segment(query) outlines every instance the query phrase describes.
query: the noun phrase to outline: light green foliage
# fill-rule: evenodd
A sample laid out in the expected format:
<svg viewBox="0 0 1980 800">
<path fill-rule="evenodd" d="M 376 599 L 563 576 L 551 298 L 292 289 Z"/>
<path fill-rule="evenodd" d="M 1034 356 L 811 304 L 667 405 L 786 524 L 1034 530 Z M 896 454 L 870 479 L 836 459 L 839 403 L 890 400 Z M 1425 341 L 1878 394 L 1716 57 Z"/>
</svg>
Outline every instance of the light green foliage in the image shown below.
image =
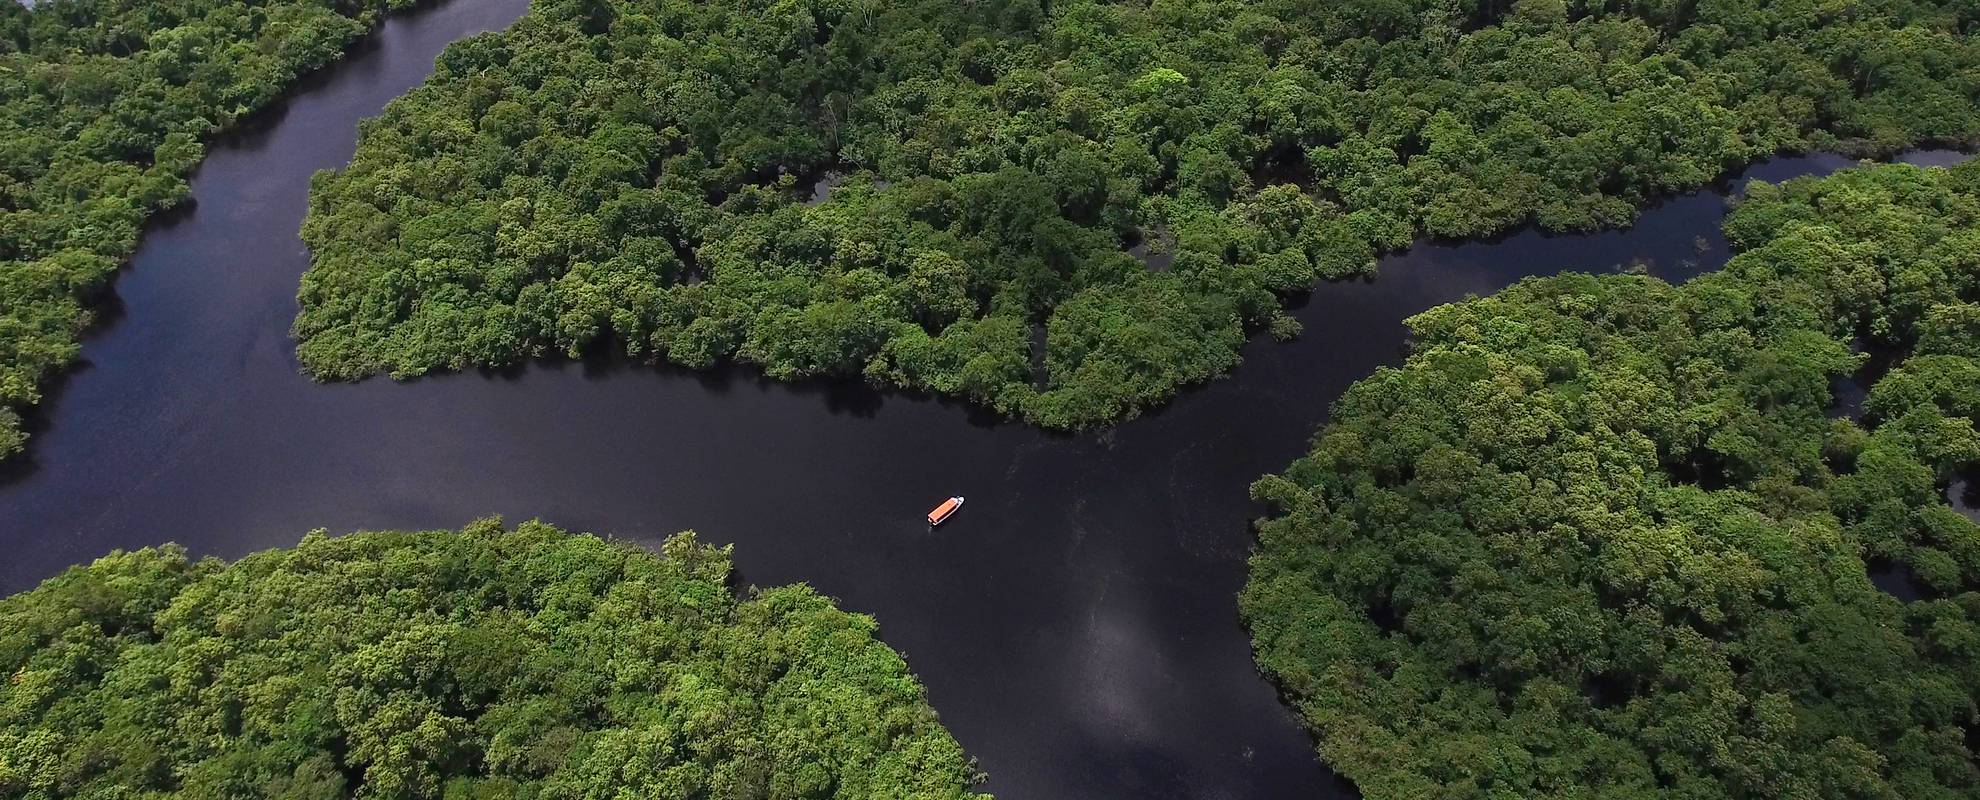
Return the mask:
<svg viewBox="0 0 1980 800">
<path fill-rule="evenodd" d="M 175 547 L 116 553 L 0 603 L 0 737 L 0 798 L 296 798 L 860 798 L 870 800 L 968 798 L 976 775 L 898 654 L 877 640 L 872 618 L 843 612 L 803 585 L 733 594 L 728 549 L 700 545 L 690 533 L 670 538 L 659 555 L 530 522 L 508 532 L 491 519 L 458 532 L 309 534 L 297 548 L 256 553 L 232 565 L 188 558 Z"/>
<path fill-rule="evenodd" d="M 407 0 L 47 0 L 31 10 L 16 2 L 0 3 L 0 460 L 19 451 L 25 440 L 17 412 L 39 402 L 44 381 L 78 354 L 77 334 L 92 320 L 87 306 L 134 248 L 144 219 L 187 198 L 186 178 L 202 157 L 201 139 L 269 103 L 300 74 L 337 59 L 383 9 L 410 6 Z"/>
<path fill-rule="evenodd" d="M 1174 2 L 875 0 L 545 0 L 511 30 L 456 44 L 433 79 L 368 125 L 350 169 L 319 181 L 303 236 L 315 252 L 295 328 L 302 364 L 320 378 L 347 379 L 385 370 L 399 376 L 606 347 L 697 367 L 738 358 L 779 377 L 865 374 L 874 381 L 959 395 L 1058 428 L 1114 422 L 1233 367 L 1246 334 L 1277 326 L 1281 295 L 1372 269 L 1376 255 L 1425 234 L 1474 237 L 1533 221 L 1556 231 L 1627 223 L 1646 197 L 1700 185 L 1737 165 L 1781 151 L 1820 148 L 1884 151 L 1917 141 L 1970 142 L 1980 135 L 1976 7 L 1951 0 L 1907 0 L 1837 7 L 1730 0 L 1636 3 L 1178 0 Z M 1173 271 L 1156 275 L 1121 251 L 1125 240 L 1173 234 Z M 1046 385 L 1030 385 L 1024 328 L 1049 329 Z M 854 174 L 822 204 L 801 208 L 812 178 L 830 169 Z"/>
<path fill-rule="evenodd" d="M 1642 275 L 1570 275 L 1526 281 L 1491 297 L 1436 308 L 1410 320 L 1417 346 L 1404 366 L 1383 369 L 1345 393 L 1309 455 L 1252 488 L 1279 513 L 1264 522 L 1241 603 L 1259 658 L 1317 734 L 1321 755 L 1371 798 L 1962 798 L 1980 796 L 1980 776 L 1967 736 L 1980 719 L 1980 528 L 1943 502 L 1946 483 L 1980 463 L 1980 370 L 1967 354 L 1909 354 L 1920 339 L 1957 326 L 1980 293 L 1980 163 L 1947 170 L 1882 165 L 1774 186 L 1756 184 L 1724 225 L 1737 253 L 1724 270 L 1675 287 Z M 1829 418 L 1830 379 L 1854 373 L 1865 358 L 1849 348 L 1856 339 L 1901 356 L 1870 392 L 1865 422 Z M 1872 586 L 1866 565 L 1901 564 L 1928 587 L 1927 598 L 1906 604 Z"/>
</svg>

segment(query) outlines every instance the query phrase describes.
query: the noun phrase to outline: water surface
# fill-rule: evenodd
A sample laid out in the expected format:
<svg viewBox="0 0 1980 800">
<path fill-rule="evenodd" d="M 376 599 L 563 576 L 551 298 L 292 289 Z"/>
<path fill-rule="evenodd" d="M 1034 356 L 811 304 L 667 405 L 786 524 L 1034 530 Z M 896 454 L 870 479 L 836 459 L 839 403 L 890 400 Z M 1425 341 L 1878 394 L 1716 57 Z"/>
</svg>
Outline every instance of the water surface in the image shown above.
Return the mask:
<svg viewBox="0 0 1980 800">
<path fill-rule="evenodd" d="M 196 207 L 153 226 L 75 370 L 38 414 L 29 457 L 0 479 L 0 591 L 13 592 L 109 550 L 175 541 L 224 558 L 292 543 L 307 529 L 453 527 L 491 512 L 650 542 L 687 527 L 735 547 L 740 572 L 757 585 L 804 581 L 881 621 L 884 640 L 905 653 L 944 719 L 1005 798 L 1328 798 L 1350 793 L 1314 759 L 1311 740 L 1256 672 L 1234 606 L 1250 544 L 1248 482 L 1295 459 L 1346 385 L 1404 354 L 1403 318 L 1428 307 L 1566 266 L 1607 271 L 1639 262 L 1675 278 L 1723 261 L 1722 194 L 1709 192 L 1665 202 L 1632 231 L 1566 238 L 1524 233 L 1486 244 L 1422 246 L 1384 262 L 1380 280 L 1322 286 L 1298 311 L 1307 333 L 1293 344 L 1254 343 L 1235 376 L 1184 396 L 1166 409 L 1100 437 L 1057 437 L 996 421 L 963 406 L 833 384 L 776 384 L 738 369 L 708 373 L 548 362 L 507 375 L 457 374 L 409 383 L 314 384 L 299 375 L 287 333 L 306 253 L 296 234 L 312 171 L 342 165 L 354 150 L 355 122 L 423 79 L 446 41 L 509 23 L 526 0 L 460 0 L 392 21 L 352 58 L 315 79 L 252 131 L 217 144 L 193 184 Z M 1774 161 L 1746 173 L 1772 180 L 1835 169 L 1849 161 L 1820 156 Z M 968 495 L 968 507 L 940 531 L 929 532 L 921 515 L 949 494 Z"/>
</svg>

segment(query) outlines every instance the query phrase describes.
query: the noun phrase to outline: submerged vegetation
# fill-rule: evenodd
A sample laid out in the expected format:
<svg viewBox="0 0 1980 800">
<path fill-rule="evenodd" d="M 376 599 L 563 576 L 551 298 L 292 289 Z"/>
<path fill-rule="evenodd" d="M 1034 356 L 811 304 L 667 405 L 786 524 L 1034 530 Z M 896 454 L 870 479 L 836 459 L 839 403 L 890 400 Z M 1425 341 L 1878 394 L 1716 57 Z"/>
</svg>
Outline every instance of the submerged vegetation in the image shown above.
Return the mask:
<svg viewBox="0 0 1980 800">
<path fill-rule="evenodd" d="M 1309 455 L 1252 489 L 1279 512 L 1263 523 L 1242 605 L 1261 666 L 1277 680 L 1318 735 L 1320 753 L 1372 798 L 1950 798 L 1980 795 L 1973 743 L 1980 717 L 1980 527 L 1945 503 L 1945 486 L 1980 457 L 1980 163 L 1945 170 L 1886 165 L 1752 189 L 1723 226 L 1737 253 L 1724 270 L 1674 286 L 1640 274 L 1530 279 L 1492 297 L 1439 307 L 1412 319 L 1416 350 L 1403 366 L 1383 369 L 1346 392 Z M 1833 408 L 1831 382 L 1854 376 L 1870 385 L 1860 420 Z M 1909 573 L 1926 595 L 1906 603 L 1872 586 L 1872 572 Z M 1864 371 L 1867 350 L 1889 369 Z"/>
<path fill-rule="evenodd" d="M 728 550 L 676 535 L 658 555 L 530 522 L 510 532 L 486 520 L 459 532 L 310 534 L 295 549 L 263 552 L 227 565 L 167 547 L 111 555 L 0 602 L 0 748 L 0 797 L 568 798 L 655 797 L 965 800 L 976 775 L 898 654 L 877 640 L 872 618 L 843 612 L 802 585 L 733 594 Z"/>
<path fill-rule="evenodd" d="M 1646 197 L 1699 185 L 1757 157 L 1810 147 L 1879 152 L 1922 141 L 1969 142 L 1980 136 L 1979 12 L 1968 2 L 1905 0 L 1839 5 L 1715 0 L 1604 5 L 1558 0 L 1447 0 L 1065 2 L 544 0 L 511 29 L 454 44 L 430 81 L 366 125 L 353 164 L 317 183 L 304 235 L 314 254 L 294 330 L 305 369 L 326 379 L 415 374 L 604 349 L 698 367 L 736 358 L 779 378 L 839 374 L 959 396 L 1056 428 L 1112 422 L 1234 366 L 1248 331 L 1297 332 L 1280 301 L 1319 279 L 1356 275 L 1418 235 L 1476 236 L 1531 222 L 1559 231 L 1627 223 Z M 1043 386 L 1032 382 L 1029 342 L 1036 327 L 1046 331 Z M 1164 252 L 1153 270 L 1126 251 L 1148 241 Z M 845 177 L 820 203 L 802 203 L 826 174 Z"/>
<path fill-rule="evenodd" d="M 302 73 L 336 60 L 384 9 L 410 6 L 413 0 L 42 0 L 36 3 L 0 2 L 0 460 L 19 451 L 25 442 L 19 412 L 39 402 L 46 380 L 78 355 L 77 335 L 90 321 L 89 303 L 135 248 L 144 218 L 187 198 L 186 178 L 202 157 L 201 140 L 271 102 Z"/>
</svg>

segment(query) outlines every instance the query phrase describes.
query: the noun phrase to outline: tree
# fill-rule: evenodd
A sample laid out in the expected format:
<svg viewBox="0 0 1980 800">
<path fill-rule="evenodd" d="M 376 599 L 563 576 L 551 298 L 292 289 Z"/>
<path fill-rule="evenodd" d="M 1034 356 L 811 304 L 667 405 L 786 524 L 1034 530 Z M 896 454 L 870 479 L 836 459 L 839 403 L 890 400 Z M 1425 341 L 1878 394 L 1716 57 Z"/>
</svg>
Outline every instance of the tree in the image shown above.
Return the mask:
<svg viewBox="0 0 1980 800">
<path fill-rule="evenodd" d="M 1121 420 L 1234 366 L 1244 337 L 1268 328 L 1289 335 L 1281 300 L 1321 280 L 1361 275 L 1420 235 L 1479 236 L 1534 222 L 1554 231 L 1627 224 L 1641 201 L 1704 183 L 1739 164 L 1782 151 L 1835 147 L 1873 153 L 1916 141 L 1971 141 L 1980 131 L 1980 91 L 1966 76 L 1980 59 L 1957 3 L 1907 0 L 1881 14 L 1848 18 L 1734 4 L 1637 3 L 1612 9 L 1497 2 L 1450 8 L 1416 0 L 1324 6 L 1205 0 L 1147 5 L 1076 2 L 1051 7 L 926 2 L 767 6 L 730 0 L 659 13 L 639 1 L 541 3 L 509 31 L 470 39 L 441 58 L 446 67 L 366 130 L 350 168 L 317 184 L 305 236 L 314 253 L 295 327 L 302 364 L 323 379 L 507 363 L 549 350 L 571 354 L 628 339 L 627 353 L 695 366 L 745 359 L 777 377 L 862 374 L 881 384 L 959 394 L 1051 427 L 1082 428 Z M 586 281 L 582 304 L 516 303 L 518 286 L 564 285 L 583 264 L 621 258 L 646 242 L 655 266 L 608 285 Z M 466 248 L 484 267 L 393 282 L 406 314 L 365 314 L 373 277 Z M 446 210 L 520 205 L 514 227 L 452 226 L 448 237 L 397 236 Z M 1051 329 L 1045 385 L 1027 389 L 1005 321 Z M 452 314 L 502 306 L 516 309 L 511 340 L 457 336 Z M 1171 276 L 1151 281 L 1123 245 L 1173 238 Z M 836 176 L 829 196 L 807 206 L 819 175 Z M 447 184 L 409 191 L 409 176 L 450 176 Z"/>
<path fill-rule="evenodd" d="M 898 654 L 876 639 L 873 619 L 841 611 L 803 585 L 734 592 L 728 549 L 700 544 L 690 532 L 671 537 L 656 554 L 531 522 L 510 530 L 486 519 L 456 532 L 308 534 L 295 549 L 260 552 L 229 565 L 171 546 L 111 554 L 0 602 L 0 668 L 13 678 L 0 686 L 0 796 L 61 798 L 137 793 L 160 797 L 609 797 L 968 798 L 977 776 Z"/>
<path fill-rule="evenodd" d="M 41 385 L 79 353 L 76 337 L 93 320 L 88 305 L 135 247 L 141 226 L 150 214 L 173 207 L 189 195 L 186 179 L 202 157 L 200 140 L 263 106 L 300 75 L 334 61 L 378 19 L 378 11 L 405 5 L 391 0 L 357 0 L 332 4 L 302 0 L 194 0 L 137 4 L 99 0 L 63 0 L 0 6 L 0 105 L 5 111 L 0 140 L 0 460 L 19 452 L 26 441 L 18 412 L 41 402 Z"/>
<path fill-rule="evenodd" d="M 1948 328 L 1979 283 L 1970 245 L 1980 228 L 1980 164 L 1945 171 L 1886 165 L 1751 189 L 1724 225 L 1738 252 L 1723 270 L 1675 287 L 1643 275 L 1571 275 L 1527 280 L 1493 296 L 1439 307 L 1409 321 L 1417 342 L 1407 362 L 1360 381 L 1341 398 L 1308 455 L 1251 490 L 1276 513 L 1263 521 L 1241 605 L 1259 659 L 1317 734 L 1321 756 L 1371 798 L 1470 797 L 1969 797 L 1980 793 L 1980 770 L 1965 733 L 1980 717 L 1980 526 L 1944 504 L 1947 481 L 1980 462 L 1974 365 L 1964 355 L 1912 354 L 1923 337 Z M 1865 331 L 1900 358 L 1872 387 L 1865 420 L 1831 419 L 1831 386 L 1860 368 L 1850 343 Z M 1914 574 L 1928 596 L 1905 603 L 1873 586 L 1872 571 Z M 1930 285 L 1900 277 L 1934 269 Z"/>
</svg>

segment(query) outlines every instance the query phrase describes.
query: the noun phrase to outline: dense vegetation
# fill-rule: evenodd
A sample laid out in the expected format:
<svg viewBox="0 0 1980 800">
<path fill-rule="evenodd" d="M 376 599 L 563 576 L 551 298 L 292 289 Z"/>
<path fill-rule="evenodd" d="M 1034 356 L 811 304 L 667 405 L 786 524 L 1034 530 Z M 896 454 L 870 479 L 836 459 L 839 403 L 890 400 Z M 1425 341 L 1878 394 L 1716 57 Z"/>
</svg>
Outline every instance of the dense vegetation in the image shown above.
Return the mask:
<svg viewBox="0 0 1980 800">
<path fill-rule="evenodd" d="M 1554 230 L 1625 224 L 1645 197 L 1706 182 L 1735 165 L 1788 149 L 1886 150 L 1921 140 L 1968 142 L 1980 135 L 1980 8 L 1962 0 L 1890 0 L 1845 4 L 1719 0 L 1598 4 L 1557 0 L 1161 0 L 1154 2 L 951 0 L 545 0 L 509 31 L 456 43 L 431 80 L 368 125 L 350 169 L 319 181 L 304 236 L 315 252 L 295 328 L 304 367 L 325 379 L 511 363 L 543 353 L 607 349 L 694 366 L 738 358 L 780 378 L 841 374 L 967 398 L 1050 426 L 1077 427 L 1118 419 L 1233 366 L 1249 330 L 1297 331 L 1279 301 L 1320 279 L 1354 275 L 1419 234 L 1473 237 L 1532 221 Z M 1043 385 L 1033 384 L 1030 347 L 1034 325 L 1047 331 Z M 823 203 L 804 205 L 814 178 L 850 173 Z M 1123 249 L 1137 244 L 1168 252 L 1169 268 L 1150 270 Z"/>
<path fill-rule="evenodd" d="M 1980 795 L 1973 745 L 1980 715 L 1980 527 L 1944 502 L 1944 486 L 1980 456 L 1980 163 L 1945 171 L 1888 165 L 1753 189 L 1724 225 L 1737 254 L 1724 270 L 1675 287 L 1639 274 L 1529 279 L 1493 297 L 1436 308 L 1410 321 L 1418 342 L 1412 357 L 1353 386 L 1305 459 L 1253 486 L 1280 514 L 1264 522 L 1242 604 L 1260 659 L 1318 734 L 1321 754 L 1372 798 L 1968 798 Z M 1832 405 L 1831 381 L 1853 374 L 1873 352 L 1891 365 L 1873 384 L 1859 420 Z M 1915 576 L 1925 596 L 1907 603 L 1872 586 L 1870 572 L 1889 569 Z"/>
<path fill-rule="evenodd" d="M 975 774 L 898 655 L 876 639 L 873 619 L 846 613 L 802 585 L 733 595 L 728 549 L 698 544 L 690 533 L 669 539 L 661 556 L 532 523 L 510 531 L 488 520 L 459 532 L 309 535 L 293 550 L 262 552 L 229 566 L 169 548 L 114 554 L 0 602 L 0 739 L 0 797 L 373 798 L 857 798 L 868 800 L 967 798 Z"/>
<path fill-rule="evenodd" d="M 0 460 L 22 449 L 19 411 L 38 402 L 46 379 L 78 354 L 77 335 L 91 320 L 86 304 L 134 249 L 145 217 L 186 199 L 186 177 L 202 156 L 201 138 L 266 105 L 300 74 L 334 60 L 369 27 L 379 10 L 412 5 L 413 0 L 39 0 L 31 11 L 18 2 L 0 2 Z"/>
</svg>

